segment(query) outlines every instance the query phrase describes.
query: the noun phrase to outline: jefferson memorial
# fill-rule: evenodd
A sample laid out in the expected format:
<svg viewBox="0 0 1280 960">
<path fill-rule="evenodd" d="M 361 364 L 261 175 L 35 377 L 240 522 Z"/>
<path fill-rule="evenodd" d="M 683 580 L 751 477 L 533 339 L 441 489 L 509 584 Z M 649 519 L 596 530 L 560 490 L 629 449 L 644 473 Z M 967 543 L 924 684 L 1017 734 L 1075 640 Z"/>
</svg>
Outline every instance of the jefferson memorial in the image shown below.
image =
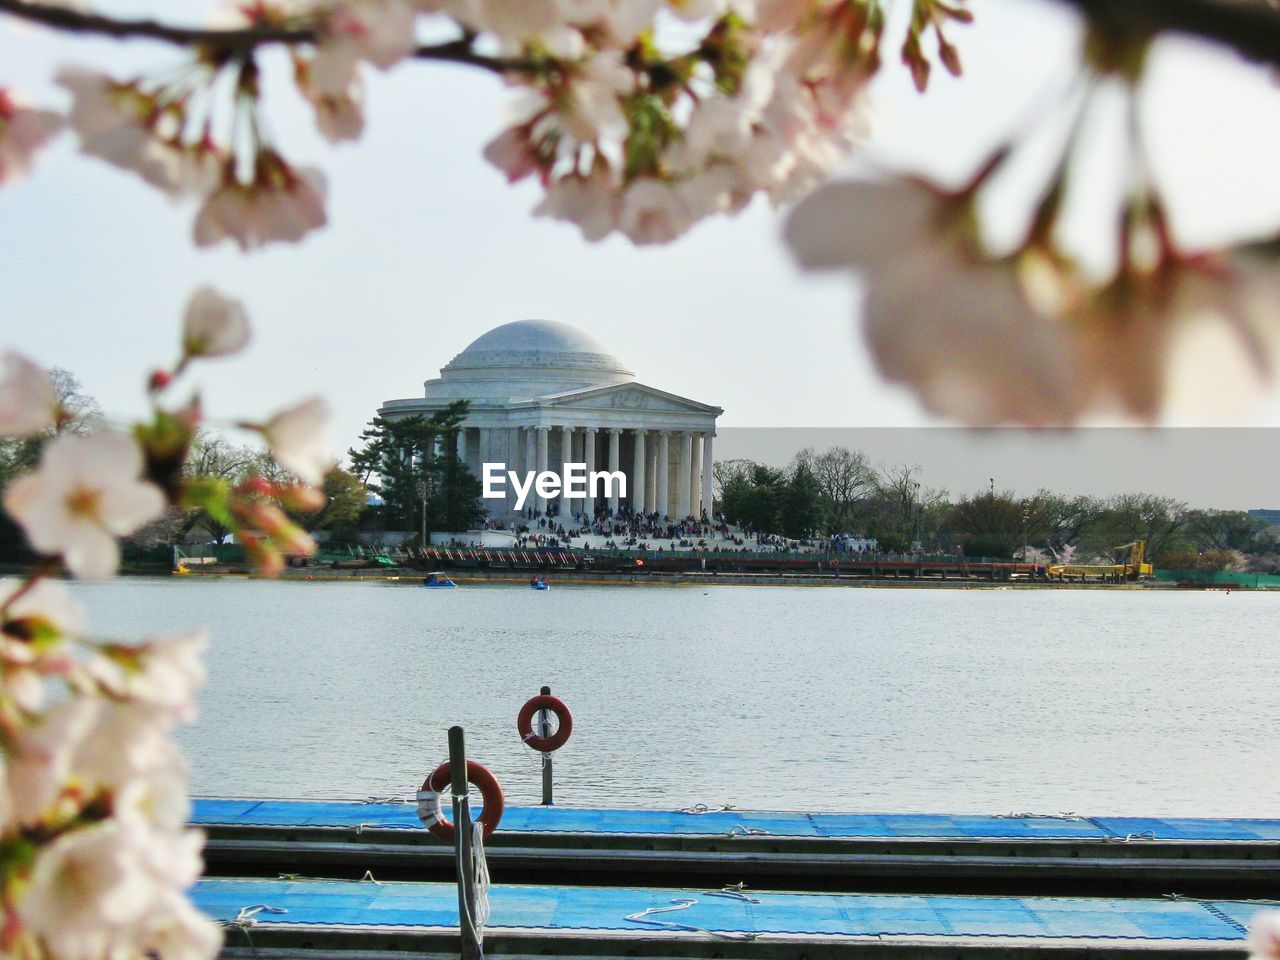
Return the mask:
<svg viewBox="0 0 1280 960">
<path fill-rule="evenodd" d="M 594 338 L 570 325 L 546 320 L 525 320 L 504 324 L 480 336 L 441 369 L 439 378 L 426 381 L 423 397 L 385 401 L 377 413 L 387 419 L 432 414 L 459 400 L 470 401 L 469 414 L 457 438 L 459 458 L 479 478 L 483 463 L 502 463 L 518 473 L 553 470 L 564 478 L 563 463 L 585 463 L 587 472 L 606 469 L 625 473 L 627 497 L 620 499 L 616 487 L 607 502 L 568 500 L 558 512 L 582 511 L 592 516 L 607 509 L 617 516 L 621 508 L 678 519 L 703 513 L 713 516 L 713 436 L 721 408 L 681 397 L 638 382 L 633 373 Z M 513 514 L 516 496 L 509 483 L 507 501 L 487 500 L 495 519 Z M 536 496 L 536 510 L 546 513 L 548 500 Z"/>
</svg>

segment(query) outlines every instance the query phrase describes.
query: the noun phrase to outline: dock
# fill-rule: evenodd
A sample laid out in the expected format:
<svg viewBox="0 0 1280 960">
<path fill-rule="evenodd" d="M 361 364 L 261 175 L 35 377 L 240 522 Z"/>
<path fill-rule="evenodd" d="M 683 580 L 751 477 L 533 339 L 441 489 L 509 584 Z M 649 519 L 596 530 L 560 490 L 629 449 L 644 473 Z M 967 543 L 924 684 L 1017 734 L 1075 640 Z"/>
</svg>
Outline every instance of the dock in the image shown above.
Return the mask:
<svg viewBox="0 0 1280 960">
<path fill-rule="evenodd" d="M 552 875 L 562 884 L 603 886 L 638 882 L 669 886 L 745 884 L 760 889 L 1060 895 L 1160 896 L 1170 893 L 1207 898 L 1274 897 L 1280 889 L 1280 819 L 1176 819 L 1018 814 L 970 816 L 931 814 L 853 814 L 753 811 L 726 809 L 651 810 L 543 806 L 506 808 L 500 828 L 486 844 L 486 858 L 497 880 L 535 884 Z M 209 799 L 196 801 L 193 822 L 207 830 L 209 872 L 225 876 L 271 876 L 290 872 L 356 878 L 369 871 L 381 879 L 446 881 L 454 876 L 453 850 L 422 828 L 412 802 L 378 802 Z"/>
<path fill-rule="evenodd" d="M 743 958 L 747 960 L 836 960 L 877 957 L 1088 958 L 1242 957 L 1246 926 L 1256 907 L 1238 902 L 1193 900 L 824 894 L 687 888 L 588 887 L 501 884 L 488 889 L 491 916 L 483 939 L 486 956 Z M 192 891 L 195 905 L 229 926 L 224 956 L 232 958 L 371 956 L 379 958 L 457 956 L 458 896 L 454 884 L 363 881 L 205 879 Z"/>
</svg>

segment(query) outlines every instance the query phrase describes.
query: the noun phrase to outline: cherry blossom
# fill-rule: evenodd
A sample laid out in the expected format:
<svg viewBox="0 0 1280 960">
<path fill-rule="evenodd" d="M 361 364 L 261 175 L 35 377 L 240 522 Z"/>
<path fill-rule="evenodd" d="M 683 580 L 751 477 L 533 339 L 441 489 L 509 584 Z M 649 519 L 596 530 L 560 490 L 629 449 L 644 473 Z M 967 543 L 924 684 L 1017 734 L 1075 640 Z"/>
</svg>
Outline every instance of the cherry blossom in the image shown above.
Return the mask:
<svg viewBox="0 0 1280 960">
<path fill-rule="evenodd" d="M 87 436 L 63 435 L 54 438 L 44 447 L 38 470 L 17 478 L 5 492 L 4 505 L 9 514 L 22 526 L 32 546 L 41 553 L 60 554 L 68 569 L 78 577 L 105 577 L 115 572 L 119 562 L 119 549 L 115 538 L 132 532 L 162 513 L 165 503 L 163 494 L 154 485 L 140 480 L 144 459 L 136 442 L 124 434 L 107 430 Z"/>
<path fill-rule="evenodd" d="M 184 356 L 190 358 L 204 358 L 228 356 L 239 352 L 249 343 L 250 329 L 247 313 L 240 302 L 223 296 L 210 287 L 201 287 L 192 297 L 184 316 L 182 343 Z"/>
<path fill-rule="evenodd" d="M 416 47 L 414 25 L 418 10 L 412 0 L 341 0 L 325 20 L 326 39 L 319 45 L 317 57 L 353 55 L 385 70 L 410 55 Z"/>
<path fill-rule="evenodd" d="M 669 243 L 687 231 L 695 220 L 694 212 L 684 194 L 675 185 L 652 179 L 640 179 L 628 186 L 622 195 L 617 227 L 637 245 Z"/>
<path fill-rule="evenodd" d="M 294 168 L 272 151 L 263 151 L 258 158 L 255 178 L 252 184 L 242 184 L 235 178 L 233 167 L 228 166 L 222 185 L 207 198 L 198 212 L 194 227 L 194 236 L 197 246 L 208 247 L 230 238 L 246 251 L 277 241 L 298 242 L 308 233 L 326 224 L 327 218 L 324 207 L 326 180 L 321 172 L 311 168 Z"/>
<path fill-rule="evenodd" d="M 1280 960 L 1280 911 L 1261 911 L 1255 915 L 1249 927 L 1247 946 L 1249 950 L 1249 960 Z"/>
<path fill-rule="evenodd" d="M 156 879 L 148 874 L 129 835 L 115 822 L 107 821 L 66 833 L 47 846 L 37 858 L 18 912 L 25 927 L 52 955 L 67 960 L 92 960 L 111 955 L 155 902 L 158 893 Z"/>
<path fill-rule="evenodd" d="M 612 232 L 617 225 L 617 188 L 615 179 L 604 165 L 600 163 L 587 177 L 575 174 L 560 178 L 548 186 L 545 196 L 534 211 L 535 216 L 566 220 L 577 225 L 587 241 L 594 242 L 601 240 Z"/>
<path fill-rule="evenodd" d="M 196 694 L 204 684 L 206 675 L 202 659 L 209 642 L 207 633 L 201 629 L 187 633 L 167 635 L 147 639 L 138 647 L 107 649 L 89 664 L 91 673 L 105 689 L 116 696 L 150 706 L 179 722 L 189 723 L 196 719 Z"/>
<path fill-rule="evenodd" d="M 798 206 L 787 225 L 788 242 L 801 265 L 810 269 L 846 268 L 859 272 L 867 287 L 864 315 L 865 333 L 878 368 L 886 378 L 910 384 L 928 409 L 978 424 L 1013 422 L 1044 424 L 1077 417 L 1087 396 L 1067 329 L 1034 312 L 1023 295 L 1014 264 L 984 260 L 970 231 L 966 204 L 918 182 L 898 182 L 887 184 L 845 183 L 825 187 Z"/>
<path fill-rule="evenodd" d="M 13 351 L 5 351 L 0 363 L 3 375 L 0 379 L 0 436 L 27 436 L 37 434 L 57 424 L 60 411 L 60 404 L 55 387 L 48 373 L 36 363 Z"/>
<path fill-rule="evenodd" d="M 37 110 L 21 106 L 6 89 L 0 87 L 0 185 L 12 183 L 23 177 L 37 152 L 61 129 L 63 122 L 61 116 L 51 111 Z"/>
<path fill-rule="evenodd" d="M 305 483 L 318 486 L 336 462 L 332 452 L 332 413 L 327 401 L 320 397 L 315 397 L 280 412 L 258 428 L 266 439 L 273 457 Z"/>
</svg>

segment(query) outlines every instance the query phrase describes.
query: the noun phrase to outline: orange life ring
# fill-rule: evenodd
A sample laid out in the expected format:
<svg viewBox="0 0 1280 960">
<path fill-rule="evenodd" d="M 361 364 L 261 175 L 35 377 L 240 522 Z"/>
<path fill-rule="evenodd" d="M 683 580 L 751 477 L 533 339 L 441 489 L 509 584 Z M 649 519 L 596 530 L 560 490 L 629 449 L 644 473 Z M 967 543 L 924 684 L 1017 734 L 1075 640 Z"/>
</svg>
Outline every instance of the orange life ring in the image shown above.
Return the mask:
<svg viewBox="0 0 1280 960">
<path fill-rule="evenodd" d="M 524 742 L 536 751 L 549 752 L 556 750 L 566 743 L 572 732 L 572 716 L 566 705 L 558 698 L 548 695 L 540 695 L 532 698 L 521 708 L 517 721 L 518 730 Z M 543 709 L 549 710 L 556 715 L 559 722 L 556 732 L 548 737 L 534 735 L 532 724 L 534 714 Z"/>
<path fill-rule="evenodd" d="M 451 785 L 451 765 L 447 760 L 426 778 L 417 796 L 418 801 L 417 810 L 420 820 L 433 834 L 448 843 L 453 843 L 456 835 L 454 824 L 443 815 L 440 791 Z M 475 821 L 483 825 L 483 838 L 488 839 L 497 827 L 503 815 L 505 804 L 503 792 L 497 780 L 485 767 L 473 761 L 467 761 L 467 780 L 481 791 L 483 802 L 482 813 Z"/>
</svg>

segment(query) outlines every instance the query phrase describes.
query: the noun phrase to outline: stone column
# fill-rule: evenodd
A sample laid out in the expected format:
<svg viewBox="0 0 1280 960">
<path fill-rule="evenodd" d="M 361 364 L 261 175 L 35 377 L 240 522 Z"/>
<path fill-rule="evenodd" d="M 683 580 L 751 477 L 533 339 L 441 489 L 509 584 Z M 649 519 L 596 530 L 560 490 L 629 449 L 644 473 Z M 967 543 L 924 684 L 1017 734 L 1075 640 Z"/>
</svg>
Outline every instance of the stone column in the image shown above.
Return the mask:
<svg viewBox="0 0 1280 960">
<path fill-rule="evenodd" d="M 690 473 L 692 434 L 684 430 L 680 435 L 676 484 L 676 501 L 678 514 L 677 519 L 684 519 L 690 512 Z"/>
<path fill-rule="evenodd" d="M 491 460 L 490 452 L 491 440 L 491 430 L 487 427 L 480 427 L 478 433 L 478 467 L 481 472 L 483 469 L 483 464 Z"/>
<path fill-rule="evenodd" d="M 560 521 L 564 523 L 566 518 L 571 519 L 572 512 L 581 509 L 581 501 L 564 499 L 563 492 L 568 472 L 566 465 L 574 461 L 573 448 L 574 428 L 570 426 L 561 426 L 560 431 L 560 466 L 559 473 L 561 478 L 562 490 L 560 501 Z"/>
<path fill-rule="evenodd" d="M 507 469 L 519 472 L 522 468 L 521 463 L 524 453 L 524 447 L 521 436 L 521 429 L 517 427 L 510 427 L 507 432 L 508 436 L 507 447 Z M 508 495 L 506 504 L 509 511 L 515 512 L 516 494 L 508 479 L 507 487 Z"/>
<path fill-rule="evenodd" d="M 702 448 L 702 434 L 693 434 L 691 442 L 690 493 L 690 512 L 695 518 L 699 515 L 701 507 L 701 488 L 702 470 L 701 466 Z"/>
<path fill-rule="evenodd" d="M 646 472 L 645 476 L 646 484 L 646 495 L 643 509 L 647 513 L 652 513 L 656 511 L 657 493 L 657 465 L 658 453 L 657 444 L 646 445 Z"/>
<path fill-rule="evenodd" d="M 657 465 L 657 497 L 656 510 L 660 517 L 664 518 L 669 516 L 669 489 L 670 431 L 662 430 L 659 435 L 659 443 Z"/>
<path fill-rule="evenodd" d="M 702 508 L 705 512 L 709 522 L 714 522 L 714 501 L 713 444 L 714 431 L 710 430 L 704 434 L 703 447 L 703 474 L 702 497 Z"/>
<path fill-rule="evenodd" d="M 537 453 L 537 434 L 535 428 L 531 427 L 523 428 L 525 441 L 524 446 L 524 457 L 520 468 L 523 474 L 536 469 Z M 526 498 L 523 509 L 529 509 L 536 506 L 536 499 L 531 496 Z"/>
<path fill-rule="evenodd" d="M 458 429 L 456 437 L 456 454 L 460 463 L 466 465 L 466 442 L 467 428 L 463 426 Z"/>
<path fill-rule="evenodd" d="M 616 473 L 620 468 L 620 442 L 621 428 L 610 428 L 609 433 L 608 468 L 610 473 Z M 613 484 L 610 493 L 609 507 L 616 518 L 619 508 L 619 497 L 617 485 Z"/>
<path fill-rule="evenodd" d="M 585 427 L 584 432 L 584 454 L 583 461 L 585 465 L 588 486 L 586 499 L 583 503 L 582 510 L 587 517 L 589 522 L 594 518 L 595 503 L 594 494 L 594 488 L 591 483 L 590 474 L 596 470 L 596 439 L 597 427 Z"/>
<path fill-rule="evenodd" d="M 536 469 L 539 474 L 548 471 L 549 441 L 549 427 L 540 426 L 536 428 L 537 438 L 536 448 L 537 454 L 537 464 Z M 535 506 L 538 511 L 545 513 L 547 505 L 547 499 L 535 492 Z"/>
<path fill-rule="evenodd" d="M 634 434 L 634 448 L 633 467 L 631 480 L 630 501 L 631 509 L 634 514 L 642 513 L 644 509 L 646 490 L 645 476 L 647 468 L 645 433 L 644 429 L 635 429 Z"/>
</svg>

